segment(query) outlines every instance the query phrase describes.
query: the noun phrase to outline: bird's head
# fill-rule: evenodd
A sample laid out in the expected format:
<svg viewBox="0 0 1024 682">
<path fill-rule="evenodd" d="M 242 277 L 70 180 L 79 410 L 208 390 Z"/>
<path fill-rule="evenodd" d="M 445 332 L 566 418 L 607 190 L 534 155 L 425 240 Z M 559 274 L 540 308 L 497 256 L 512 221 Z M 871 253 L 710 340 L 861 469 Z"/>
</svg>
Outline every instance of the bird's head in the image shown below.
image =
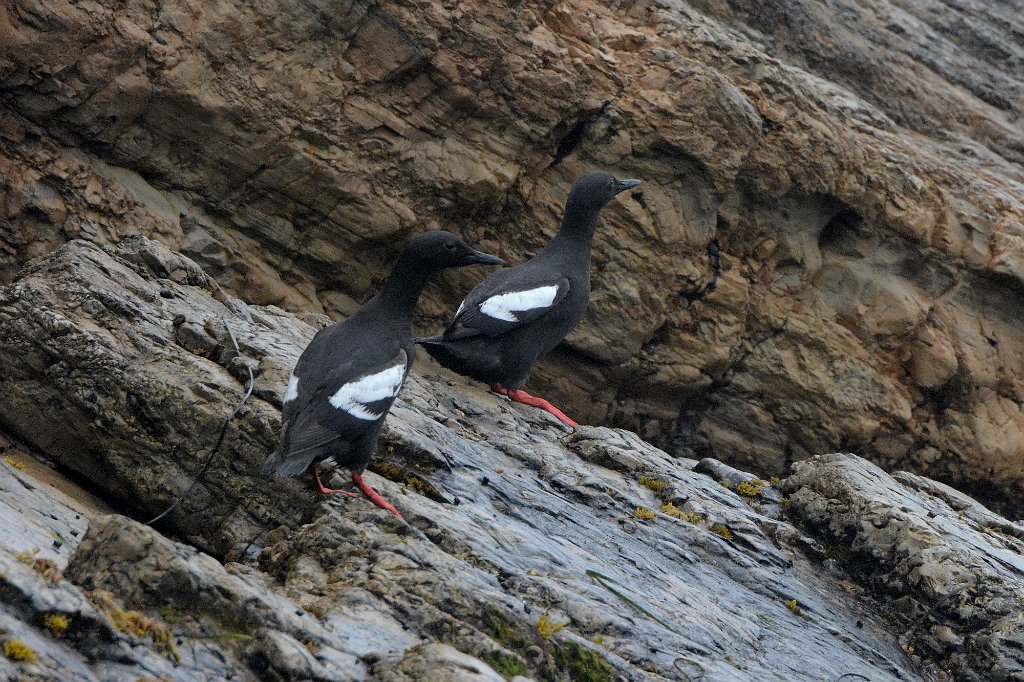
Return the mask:
<svg viewBox="0 0 1024 682">
<path fill-rule="evenodd" d="M 466 244 L 458 237 L 450 233 L 442 231 L 432 231 L 419 236 L 412 240 L 406 248 L 403 257 L 417 261 L 427 268 L 437 270 L 453 267 L 460 267 L 472 265 L 503 265 L 504 261 L 499 258 L 473 249 Z"/>
<path fill-rule="evenodd" d="M 599 211 L 619 193 L 637 186 L 642 181 L 634 179 L 617 180 L 610 172 L 594 172 L 586 175 L 575 183 L 570 192 L 566 208 L 574 208 L 578 210 Z"/>
</svg>

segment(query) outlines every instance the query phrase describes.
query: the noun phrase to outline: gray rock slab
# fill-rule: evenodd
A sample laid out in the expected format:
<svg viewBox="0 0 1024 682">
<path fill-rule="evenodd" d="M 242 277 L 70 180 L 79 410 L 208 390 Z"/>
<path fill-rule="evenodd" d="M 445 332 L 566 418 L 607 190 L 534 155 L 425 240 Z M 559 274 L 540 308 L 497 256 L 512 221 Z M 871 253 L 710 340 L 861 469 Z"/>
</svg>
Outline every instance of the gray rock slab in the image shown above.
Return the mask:
<svg viewBox="0 0 1024 682">
<path fill-rule="evenodd" d="M 368 480 L 404 513 L 404 522 L 360 499 L 337 498 L 319 503 L 300 482 L 256 477 L 255 468 L 274 444 L 280 395 L 292 363 L 324 318 L 301 319 L 273 308 L 248 306 L 223 294 L 193 263 L 153 242 L 137 238 L 107 249 L 76 241 L 30 266 L 19 282 L 0 293 L 0 362 L 13 369 L 0 380 L 0 397 L 14 406 L 0 417 L 8 428 L 138 516 L 153 514 L 189 488 L 218 429 L 244 391 L 244 366 L 256 366 L 257 391 L 239 415 L 199 486 L 158 527 L 197 548 L 118 515 L 96 518 L 68 566 L 69 581 L 79 588 L 108 590 L 129 607 L 151 615 L 165 605 L 182 616 L 174 634 L 190 644 L 179 669 L 145 643 L 131 642 L 176 675 L 230 668 L 239 675 L 395 677 L 432 669 L 488 676 L 482 662 L 508 677 L 592 679 L 818 680 L 861 676 L 873 680 L 933 679 L 949 671 L 1011 675 L 1021 601 L 1017 527 L 951 490 L 910 476 L 887 477 L 858 458 L 811 460 L 780 488 L 718 462 L 674 458 L 624 430 L 583 426 L 572 433 L 543 412 L 497 398 L 469 382 L 419 374 L 411 376 L 390 416 Z M 929 622 L 929 645 L 891 611 L 944 613 L 961 582 L 971 583 L 971 555 L 995 592 L 981 607 L 965 597 L 958 614 Z M 947 542 L 949 559 L 906 563 L 906 570 L 882 572 L 892 552 L 934 551 Z M 862 525 L 874 517 L 910 532 L 869 533 Z M 247 359 L 236 359 L 222 328 L 227 317 Z M 29 417 L 58 420 L 62 428 L 29 430 Z M 434 648 L 444 644 L 473 659 L 468 666 Z M 860 532 L 877 542 L 837 552 Z M 939 505 L 963 510 L 930 522 Z M 945 523 L 962 513 L 967 520 L 947 533 Z M 851 561 L 870 547 L 871 566 Z M 963 661 L 946 654 L 963 640 Z M 1001 528 L 993 534 L 968 527 L 971 523 Z"/>
</svg>

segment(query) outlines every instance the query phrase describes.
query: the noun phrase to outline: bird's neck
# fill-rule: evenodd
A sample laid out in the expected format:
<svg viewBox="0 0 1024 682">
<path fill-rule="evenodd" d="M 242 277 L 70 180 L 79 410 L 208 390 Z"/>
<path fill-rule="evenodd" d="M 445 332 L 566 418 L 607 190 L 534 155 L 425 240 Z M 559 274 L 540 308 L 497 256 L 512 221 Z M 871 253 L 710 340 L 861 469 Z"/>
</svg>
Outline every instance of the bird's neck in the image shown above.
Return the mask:
<svg viewBox="0 0 1024 682">
<path fill-rule="evenodd" d="M 408 259 L 402 256 L 393 268 L 387 281 L 376 298 L 388 310 L 390 315 L 405 320 L 410 320 L 421 293 L 430 277 L 434 274 L 434 270 L 419 261 Z"/>
<path fill-rule="evenodd" d="M 569 253 L 576 254 L 586 254 L 589 259 L 598 218 L 598 211 L 577 212 L 567 209 L 558 234 L 541 252 L 555 254 Z"/>
</svg>

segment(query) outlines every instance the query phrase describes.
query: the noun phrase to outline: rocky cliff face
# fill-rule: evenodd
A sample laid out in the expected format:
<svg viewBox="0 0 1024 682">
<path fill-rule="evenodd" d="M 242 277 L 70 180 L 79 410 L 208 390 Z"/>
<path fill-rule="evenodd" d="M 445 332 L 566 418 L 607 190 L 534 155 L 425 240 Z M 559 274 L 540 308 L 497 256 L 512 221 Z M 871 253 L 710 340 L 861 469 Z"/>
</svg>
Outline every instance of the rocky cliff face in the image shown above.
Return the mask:
<svg viewBox="0 0 1024 682">
<path fill-rule="evenodd" d="M 793 460 L 840 448 L 946 480 L 1016 510 L 1024 497 L 1022 414 L 1024 362 L 1024 189 L 1021 115 L 1024 32 L 1020 3 L 783 2 L 707 1 L 512 3 L 271 2 L 13 2 L 0 13 L 4 246 L 0 271 L 9 281 L 23 261 L 78 236 L 102 244 L 141 232 L 191 256 L 224 287 L 249 302 L 343 315 L 369 295 L 404 238 L 416 231 L 445 226 L 514 262 L 528 257 L 553 233 L 571 180 L 596 166 L 645 179 L 644 186 L 606 212 L 596 245 L 592 310 L 579 331 L 539 369 L 532 384 L 556 398 L 584 421 L 630 427 L 679 456 L 716 456 L 778 474 Z M 449 276 L 423 305 L 423 327 L 436 330 L 472 282 L 463 272 Z M 703 291 L 716 269 L 706 249 L 713 240 L 721 247 L 722 275 L 714 292 Z"/>
<path fill-rule="evenodd" d="M 18 447 L 42 456 L 102 499 L 86 508 L 58 497 L 39 478 L 1 466 L 3 538 L 0 567 L 0 674 L 58 679 L 217 678 L 338 679 L 496 679 L 493 675 L 585 679 L 937 679 L 1020 679 L 1023 529 L 930 477 L 952 484 L 1017 519 L 1024 499 L 1024 149 L 1022 142 L 1024 4 L 1014 2 L 629 2 L 494 3 L 15 1 L 0 7 L 0 427 L 13 463 L 25 462 Z M 280 390 L 297 355 L 317 328 L 367 299 L 409 234 L 441 226 L 514 263 L 532 255 L 554 232 L 571 181 L 598 166 L 646 181 L 606 210 L 595 247 L 593 304 L 581 328 L 540 366 L 530 382 L 587 424 L 575 434 L 432 369 L 423 359 L 389 422 L 375 480 L 412 521 L 404 526 L 360 501 L 319 504 L 297 483 L 250 477 L 277 435 Z M 475 276 L 453 272 L 427 291 L 418 324 L 436 331 Z M 220 425 L 243 394 L 249 369 L 256 373 L 254 396 L 227 429 L 222 451 L 203 467 Z M 180 544 L 111 511 L 149 519 L 181 496 L 181 504 L 156 526 Z M 773 486 L 718 461 L 761 474 L 793 474 Z M 224 319 L 240 339 L 241 356 L 230 350 Z"/>
<path fill-rule="evenodd" d="M 401 509 L 408 524 L 358 498 L 318 502 L 295 481 L 265 479 L 251 474 L 271 447 L 288 367 L 324 317 L 300 319 L 275 307 L 252 306 L 226 295 L 194 263 L 149 240 L 135 238 L 105 249 L 78 239 L 30 265 L 0 297 L 0 347 L 5 367 L 16 356 L 29 359 L 0 380 L 3 425 L 19 434 L 0 466 L 0 522 L 17 531 L 0 541 L 0 673 L 12 680 L 262 679 L 279 680 L 575 680 L 1013 680 L 1020 679 L 1024 602 L 1024 529 L 943 484 L 910 474 L 891 475 L 853 454 L 821 456 L 803 461 L 786 480 L 765 481 L 716 461 L 672 457 L 627 431 L 585 425 L 572 433 L 546 415 L 446 378 L 413 376 L 392 412 L 371 482 Z M 212 557 L 142 524 L 56 493 L 37 472 L 24 471 L 26 445 L 42 452 L 125 513 L 148 517 L 183 494 L 182 502 L 156 528 L 208 550 Z M 207 468 L 207 452 L 248 378 L 247 366 L 256 371 L 255 389 Z M 223 331 L 226 318 L 243 348 L 238 357 Z"/>
<path fill-rule="evenodd" d="M 532 385 L 556 398 L 585 422 L 629 427 L 677 455 L 718 457 L 779 474 L 795 459 L 840 448 L 949 481 L 1015 511 L 1024 497 L 1022 414 L 1024 362 L 1024 189 L 1021 115 L 1024 31 L 1020 2 L 754 2 L 735 0 L 528 3 L 348 2 L 18 2 L 0 9 L 0 205 L 4 222 L 0 275 L 10 281 L 21 264 L 73 237 L 104 244 L 141 232 L 191 256 L 226 289 L 250 302 L 343 315 L 368 296 L 407 235 L 438 226 L 451 229 L 513 262 L 529 257 L 553 233 L 570 182 L 596 166 L 646 180 L 641 189 L 606 211 L 594 257 L 595 295 L 582 328 L 536 372 Z M 437 329 L 472 282 L 462 273 L 448 276 L 421 308 L 424 329 Z M 722 276 L 715 291 L 703 291 L 715 274 L 710 242 L 721 246 Z"/>
</svg>

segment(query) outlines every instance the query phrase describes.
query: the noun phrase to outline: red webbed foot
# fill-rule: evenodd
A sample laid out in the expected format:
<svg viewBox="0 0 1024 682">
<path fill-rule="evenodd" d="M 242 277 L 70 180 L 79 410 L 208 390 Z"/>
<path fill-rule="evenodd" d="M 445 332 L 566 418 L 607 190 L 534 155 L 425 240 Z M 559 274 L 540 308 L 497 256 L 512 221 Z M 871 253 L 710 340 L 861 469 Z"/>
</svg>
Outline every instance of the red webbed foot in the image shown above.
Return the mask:
<svg viewBox="0 0 1024 682">
<path fill-rule="evenodd" d="M 326 496 L 336 494 L 340 494 L 354 498 L 359 496 L 358 494 L 338 489 L 332 489 L 324 487 L 319 476 L 319 473 L 317 463 L 313 462 L 310 466 L 308 470 L 311 473 L 314 480 L 314 488 L 316 493 L 321 496 Z"/>
<path fill-rule="evenodd" d="M 510 400 L 542 409 L 551 414 L 557 419 L 563 423 L 573 428 L 577 428 L 578 424 L 549 402 L 541 398 L 533 396 L 522 390 L 510 391 L 499 384 L 495 384 L 490 387 L 491 392 L 508 397 Z"/>
<path fill-rule="evenodd" d="M 399 518 L 404 520 L 400 512 L 392 505 L 385 500 L 364 481 L 362 474 L 352 472 L 352 480 L 363 494 L 376 506 L 392 513 Z"/>
</svg>

